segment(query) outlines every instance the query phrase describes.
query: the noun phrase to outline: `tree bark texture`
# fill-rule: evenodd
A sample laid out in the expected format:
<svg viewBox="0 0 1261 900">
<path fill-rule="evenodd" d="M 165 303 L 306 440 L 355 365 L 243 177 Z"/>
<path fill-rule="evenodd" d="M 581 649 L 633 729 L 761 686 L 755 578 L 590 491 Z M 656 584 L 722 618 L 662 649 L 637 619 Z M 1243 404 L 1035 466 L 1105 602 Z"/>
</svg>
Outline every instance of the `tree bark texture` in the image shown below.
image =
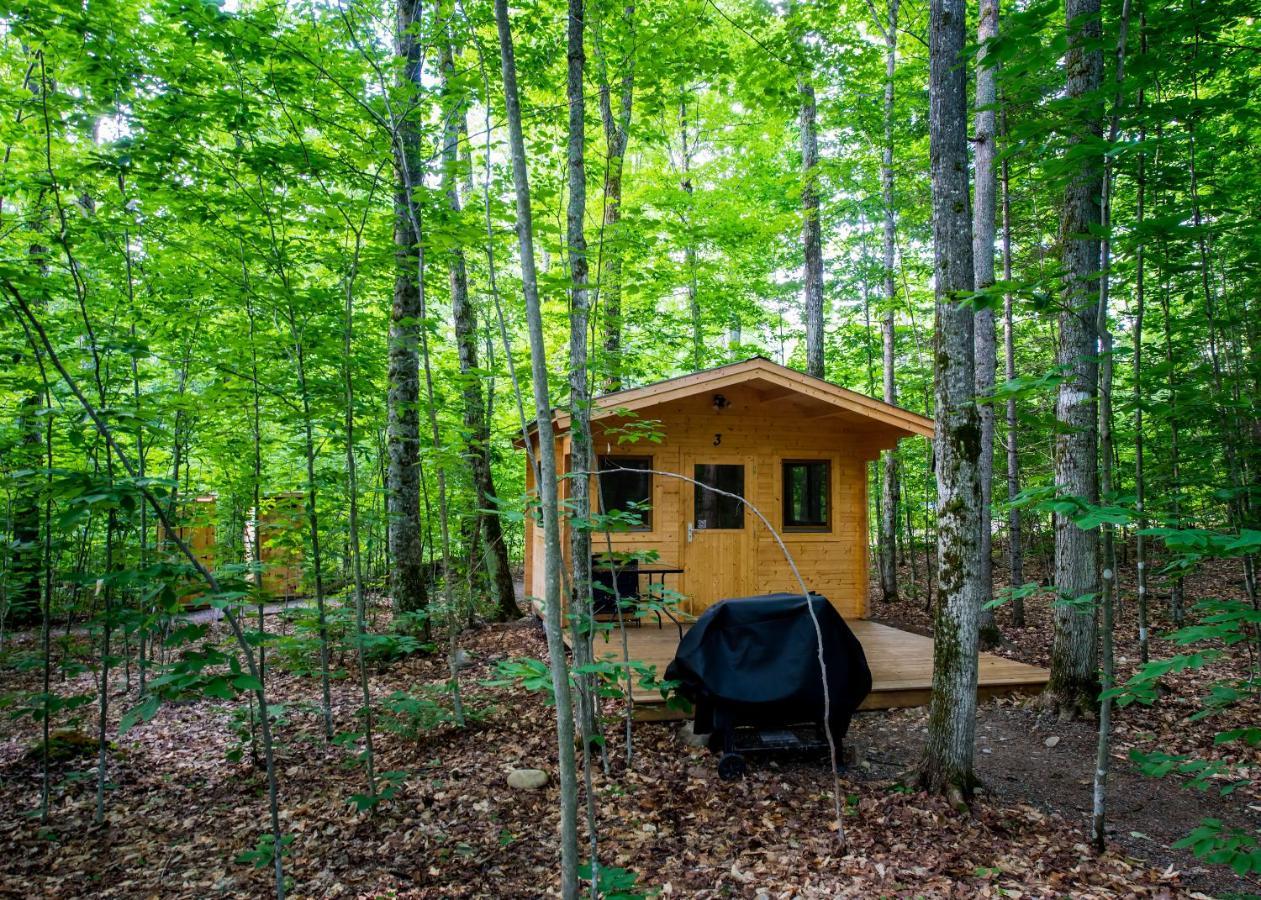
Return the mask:
<svg viewBox="0 0 1261 900">
<path fill-rule="evenodd" d="M 926 789 L 944 793 L 956 806 L 963 802 L 975 784 L 973 768 L 977 679 L 977 617 L 982 598 L 978 557 L 981 518 L 978 464 L 980 437 L 974 393 L 974 325 L 971 297 L 974 281 L 968 185 L 967 98 L 964 58 L 966 11 L 965 0 L 932 0 L 930 7 L 930 133 L 936 302 L 935 355 L 935 459 L 938 494 L 938 581 L 941 594 L 934 621 L 934 667 L 926 746 L 920 776 Z"/>
<path fill-rule="evenodd" d="M 1096 317 L 1099 279 L 1102 167 L 1101 154 L 1078 158 L 1082 160 L 1066 189 L 1061 222 L 1064 279 L 1059 319 L 1060 339 L 1056 362 L 1066 375 L 1058 390 L 1054 472 L 1057 492 L 1097 504 L 1099 498 L 1097 472 L 1097 406 L 1098 378 Z M 1080 529 L 1067 514 L 1056 512 L 1055 517 L 1055 586 L 1057 597 L 1048 699 L 1061 716 L 1070 716 L 1093 707 L 1098 690 L 1096 667 L 1096 632 L 1093 602 L 1099 591 L 1098 528 Z M 1070 126 L 1069 147 L 1101 140 L 1103 115 L 1099 103 L 1088 100 L 1097 96 L 1102 77 L 1102 52 L 1100 48 L 1100 0 L 1066 0 L 1065 7 L 1069 42 L 1066 57 L 1066 95 L 1084 106 Z"/>
<path fill-rule="evenodd" d="M 997 179 L 996 175 L 997 65 L 986 61 L 990 51 L 986 43 L 998 37 L 999 0 L 981 0 L 978 12 L 974 149 L 975 177 L 973 219 L 973 257 L 975 288 L 978 293 L 991 290 L 995 283 L 994 247 L 995 241 Z M 996 377 L 996 341 L 994 308 L 988 295 L 984 305 L 974 313 L 975 382 L 981 438 L 979 467 L 982 521 L 979 557 L 983 605 L 993 597 L 993 582 L 991 506 L 994 463 L 995 407 L 984 399 L 993 395 Z M 1001 638 L 993 609 L 981 608 L 979 621 L 980 641 L 983 647 L 994 647 Z"/>
<path fill-rule="evenodd" d="M 567 98 L 569 110 L 567 153 L 568 193 L 566 228 L 570 274 L 570 357 L 569 361 L 571 472 L 593 471 L 588 373 L 589 272 L 584 224 L 586 205 L 584 64 L 584 0 L 569 0 L 567 47 Z M 570 504 L 571 615 L 575 666 L 582 668 L 591 662 L 591 534 L 587 525 L 591 514 L 590 478 L 576 477 L 569 480 Z M 594 694 L 590 675 L 578 675 L 578 722 L 584 741 L 596 732 Z"/>
<path fill-rule="evenodd" d="M 1013 304 L 1014 299 L 1010 286 L 1012 277 L 1011 216 L 1009 169 L 1008 159 L 1004 159 L 1001 164 L 1003 233 L 1002 242 L 1003 275 L 1006 286 L 1004 290 L 1004 357 L 1005 377 L 1010 383 L 1016 376 Z M 1009 502 L 1020 493 L 1020 481 L 1017 402 L 1015 396 L 1009 396 L 1006 403 L 1007 455 L 1007 494 Z M 1008 514 L 1008 538 L 1009 584 L 1014 588 L 1023 585 L 1023 544 L 1021 511 L 1017 505 L 1011 505 Z M 1012 599 L 1012 624 L 1017 627 L 1025 627 L 1025 614 L 1023 597 L 1017 596 Z M 1006 112 L 1002 116 L 1004 137 L 1006 137 Z"/>
<path fill-rule="evenodd" d="M 394 236 L 396 269 L 391 316 L 388 355 L 387 423 L 389 526 L 388 540 L 391 559 L 390 588 L 395 607 L 399 612 L 414 612 L 427 607 L 427 588 L 424 573 L 420 512 L 419 407 L 420 387 L 419 364 L 420 302 L 418 279 L 418 235 L 413 226 L 409 208 L 411 190 L 419 174 L 419 129 L 414 119 L 408 115 L 395 124 L 398 131 L 394 144 L 395 192 L 394 199 Z M 420 0 L 398 0 L 394 51 L 404 61 L 401 79 L 409 91 L 419 89 L 421 49 L 416 32 L 421 13 Z"/>
</svg>

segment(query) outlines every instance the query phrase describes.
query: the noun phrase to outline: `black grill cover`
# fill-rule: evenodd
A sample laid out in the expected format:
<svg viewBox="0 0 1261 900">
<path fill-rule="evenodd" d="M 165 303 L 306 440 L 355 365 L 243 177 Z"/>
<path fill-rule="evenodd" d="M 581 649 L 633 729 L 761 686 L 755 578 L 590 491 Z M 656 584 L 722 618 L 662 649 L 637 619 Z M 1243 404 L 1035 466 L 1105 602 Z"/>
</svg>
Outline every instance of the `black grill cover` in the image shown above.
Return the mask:
<svg viewBox="0 0 1261 900">
<path fill-rule="evenodd" d="M 695 705 L 695 733 L 704 734 L 714 730 L 716 711 L 720 724 L 765 726 L 813 723 L 822 724 L 824 708 L 816 631 L 802 594 L 779 593 L 723 600 L 707 609 L 685 635 L 664 675 L 680 682 L 679 692 Z M 812 593 L 809 599 L 819 623 L 827 666 L 833 735 L 838 741 L 845 736 L 851 716 L 871 690 L 871 674 L 860 642 L 826 598 Z"/>
</svg>

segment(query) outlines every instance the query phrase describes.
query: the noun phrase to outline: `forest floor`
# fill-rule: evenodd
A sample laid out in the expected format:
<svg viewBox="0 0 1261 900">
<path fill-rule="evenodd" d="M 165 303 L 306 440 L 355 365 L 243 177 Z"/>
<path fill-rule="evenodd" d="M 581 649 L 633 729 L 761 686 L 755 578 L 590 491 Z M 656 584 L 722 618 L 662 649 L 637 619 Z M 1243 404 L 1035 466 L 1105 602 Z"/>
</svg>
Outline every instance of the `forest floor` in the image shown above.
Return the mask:
<svg viewBox="0 0 1261 900">
<path fill-rule="evenodd" d="M 1118 711 L 1110 799 L 1115 832 L 1109 852 L 1099 857 L 1086 846 L 1095 725 L 1049 721 L 1035 699 L 1001 699 L 983 703 L 978 722 L 978 772 L 985 785 L 969 816 L 956 814 L 942 801 L 907 789 L 901 780 L 922 749 L 924 710 L 874 712 L 857 715 L 849 738 L 856 759 L 844 778 L 846 850 L 837 848 L 827 765 L 816 758 L 753 762 L 744 781 L 719 781 L 713 757 L 682 742 L 677 722 L 635 724 L 633 768 L 627 769 L 619 727 L 610 727 L 610 775 L 595 771 L 601 863 L 636 873 L 640 885 L 667 897 L 994 896 L 1165 897 L 1260 892 L 1261 886 L 1166 848 L 1208 815 L 1255 828 L 1261 820 L 1258 780 L 1227 797 L 1186 789 L 1174 778 L 1148 779 L 1127 760 L 1130 748 L 1222 756 L 1211 739 L 1227 722 L 1186 725 L 1208 678 L 1227 674 L 1217 662 L 1205 672 L 1178 676 L 1157 706 Z M 539 694 L 492 683 L 500 660 L 546 656 L 541 628 L 529 619 L 469 631 L 460 639 L 472 662 L 461 678 L 471 724 L 465 729 L 427 719 L 448 675 L 442 657 L 414 655 L 371 672 L 372 693 L 379 706 L 404 691 L 414 702 L 377 722 L 377 770 L 401 773 L 398 794 L 371 814 L 353 811 L 349 797 L 364 791 L 353 748 L 321 739 L 317 677 L 273 664 L 268 677 L 270 701 L 285 706 L 277 731 L 283 829 L 295 837 L 285 860 L 293 896 L 539 897 L 555 889 L 557 805 L 555 781 L 540 791 L 513 791 L 504 780 L 514 766 L 556 771 L 554 718 Z M 195 897 L 266 895 L 271 873 L 235 859 L 256 844 L 267 824 L 265 778 L 250 762 L 229 763 L 239 702 L 206 698 L 164 705 L 151 721 L 113 739 L 105 826 L 95 826 L 95 756 L 57 763 L 48 824 L 24 814 L 38 805 L 37 727 L 28 719 L 0 722 L 0 893 L 6 896 Z M 1009 643 L 999 652 L 1043 664 L 1050 644 L 1049 609 L 1031 602 L 1027 629 L 1004 628 Z M 333 682 L 333 710 L 340 731 L 354 731 L 359 699 L 357 678 L 341 677 Z M 877 619 L 926 632 L 929 618 L 917 600 L 871 606 Z M 40 689 L 38 671 L 22 668 L 20 643 L 3 661 L 4 694 Z M 1188 595 L 1232 593 L 1229 572 L 1213 570 L 1188 584 Z M 1137 658 L 1128 608 L 1119 629 L 1122 672 L 1132 671 Z M 90 668 L 54 686 L 63 695 L 92 692 Z M 113 682 L 110 725 L 138 699 Z M 95 713 L 89 705 L 59 723 L 92 733 Z M 284 628 L 285 616 L 272 616 L 268 628 Z M 1169 644 L 1156 641 L 1153 656 L 1170 652 Z M 333 660 L 344 677 L 351 660 Z"/>
</svg>

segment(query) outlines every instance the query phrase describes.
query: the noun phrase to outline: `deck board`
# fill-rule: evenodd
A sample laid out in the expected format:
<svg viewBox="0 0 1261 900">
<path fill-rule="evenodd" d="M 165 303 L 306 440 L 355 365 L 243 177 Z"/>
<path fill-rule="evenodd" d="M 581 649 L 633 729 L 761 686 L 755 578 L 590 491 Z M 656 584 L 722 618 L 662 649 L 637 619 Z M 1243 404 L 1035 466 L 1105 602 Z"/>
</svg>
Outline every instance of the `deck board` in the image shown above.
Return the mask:
<svg viewBox="0 0 1261 900">
<path fill-rule="evenodd" d="M 848 623 L 862 644 L 873 676 L 873 688 L 861 709 L 882 709 L 926 705 L 931 692 L 933 643 L 931 638 L 867 620 L 852 620 Z M 1049 675 L 1047 670 L 988 653 L 980 653 L 978 694 L 983 697 L 1020 693 L 1036 693 L 1046 685 Z M 658 628 L 655 623 L 627 629 L 630 658 L 641 660 L 655 667 L 660 676 L 674 656 L 678 641 L 678 631 L 672 627 Z M 658 693 L 636 687 L 634 694 L 638 717 L 646 719 L 671 718 Z M 596 644 L 596 656 L 622 658 L 621 637 L 615 632 Z"/>
</svg>

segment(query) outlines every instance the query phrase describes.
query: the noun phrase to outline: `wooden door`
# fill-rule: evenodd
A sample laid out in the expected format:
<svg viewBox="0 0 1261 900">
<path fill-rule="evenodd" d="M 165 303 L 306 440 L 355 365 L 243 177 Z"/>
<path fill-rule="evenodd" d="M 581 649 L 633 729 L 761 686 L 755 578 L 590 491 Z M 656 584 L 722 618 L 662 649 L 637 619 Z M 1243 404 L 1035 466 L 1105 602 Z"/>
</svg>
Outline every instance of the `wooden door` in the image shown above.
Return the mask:
<svg viewBox="0 0 1261 900">
<path fill-rule="evenodd" d="M 684 542 L 683 591 L 689 598 L 687 610 L 697 616 L 718 600 L 749 594 L 751 516 L 744 503 L 705 488 L 709 486 L 741 497 L 748 496 L 750 468 L 742 457 L 702 454 L 684 456 L 683 473 L 701 484 L 688 483 L 683 510 L 687 522 Z"/>
</svg>

